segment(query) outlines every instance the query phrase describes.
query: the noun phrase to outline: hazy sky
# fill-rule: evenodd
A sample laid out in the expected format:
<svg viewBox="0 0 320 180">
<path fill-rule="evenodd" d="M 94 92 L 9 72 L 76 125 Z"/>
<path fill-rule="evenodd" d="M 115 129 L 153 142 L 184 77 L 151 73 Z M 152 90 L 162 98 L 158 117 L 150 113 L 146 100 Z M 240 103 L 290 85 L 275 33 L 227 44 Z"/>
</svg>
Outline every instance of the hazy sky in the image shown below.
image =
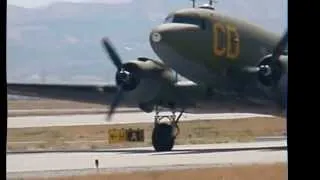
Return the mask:
<svg viewBox="0 0 320 180">
<path fill-rule="evenodd" d="M 7 3 L 11 5 L 24 6 L 22 7 L 30 8 L 42 6 L 45 6 L 53 2 L 60 2 L 64 1 L 71 2 L 88 2 L 92 1 L 99 2 L 118 3 L 126 2 L 130 2 L 133 0 L 7 0 Z"/>
</svg>

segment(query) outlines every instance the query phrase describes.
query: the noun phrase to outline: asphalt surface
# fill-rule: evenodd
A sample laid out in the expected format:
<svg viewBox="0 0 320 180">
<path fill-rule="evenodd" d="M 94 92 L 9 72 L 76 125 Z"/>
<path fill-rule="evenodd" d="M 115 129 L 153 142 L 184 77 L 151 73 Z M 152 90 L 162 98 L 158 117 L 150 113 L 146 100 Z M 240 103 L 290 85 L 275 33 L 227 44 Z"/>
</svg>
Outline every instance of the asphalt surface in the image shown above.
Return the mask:
<svg viewBox="0 0 320 180">
<path fill-rule="evenodd" d="M 28 116 L 47 115 L 56 116 L 64 114 L 73 114 L 71 115 L 78 114 L 106 114 L 106 109 L 98 108 L 88 108 L 82 109 L 78 108 L 80 109 L 14 109 L 8 110 L 8 117 L 15 117 Z M 123 113 L 132 112 L 130 113 L 137 112 L 141 112 L 141 110 L 137 108 L 120 108 L 115 111 L 117 113 Z"/>
<path fill-rule="evenodd" d="M 99 170 L 108 172 L 121 171 L 148 170 L 161 170 L 166 169 L 200 167 L 225 166 L 239 164 L 266 163 L 287 162 L 287 148 L 286 140 L 277 140 L 277 141 L 243 143 L 210 144 L 208 145 L 178 145 L 174 147 L 173 151 L 169 152 L 154 152 L 153 147 L 120 149 L 112 149 L 95 151 L 63 152 L 43 152 L 21 153 L 7 153 L 7 178 L 14 178 L 32 176 L 66 176 L 93 173 L 96 171 L 95 160 L 99 160 Z"/>
<path fill-rule="evenodd" d="M 234 143 L 220 144 L 198 145 L 176 145 L 171 152 L 158 153 L 154 151 L 152 147 L 141 147 L 125 149 L 113 149 L 94 151 L 61 151 L 57 152 L 53 151 L 49 152 L 32 151 L 26 152 L 7 152 L 7 179 L 26 177 L 39 176 L 43 177 L 48 176 L 78 175 L 92 173 L 96 173 L 95 160 L 99 160 L 99 171 L 105 171 L 109 172 L 120 171 L 149 170 L 178 169 L 220 166 L 239 164 L 266 163 L 287 162 L 287 151 L 286 140 L 281 137 L 275 138 L 269 137 L 265 137 L 250 143 Z M 43 116 L 8 117 L 8 128 L 38 127 L 47 126 L 64 126 L 79 125 L 132 123 L 153 122 L 153 113 L 148 114 L 139 112 L 127 113 L 115 114 L 110 122 L 105 120 L 106 116 L 101 114 L 95 115 L 77 115 Z M 187 121 L 205 119 L 232 119 L 249 117 L 266 116 L 264 115 L 251 114 L 243 113 L 205 114 L 190 114 L 186 113 L 182 118 L 183 121 Z"/>
</svg>

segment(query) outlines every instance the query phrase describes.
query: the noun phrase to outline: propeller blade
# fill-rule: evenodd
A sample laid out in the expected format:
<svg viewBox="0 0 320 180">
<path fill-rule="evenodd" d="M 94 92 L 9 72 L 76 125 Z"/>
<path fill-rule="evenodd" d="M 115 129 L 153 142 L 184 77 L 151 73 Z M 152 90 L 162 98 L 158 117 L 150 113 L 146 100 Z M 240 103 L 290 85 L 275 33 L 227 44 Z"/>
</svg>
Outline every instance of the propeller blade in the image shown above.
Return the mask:
<svg viewBox="0 0 320 180">
<path fill-rule="evenodd" d="M 111 117 L 115 110 L 119 104 L 122 98 L 123 91 L 123 87 L 122 89 L 121 85 L 118 91 L 114 100 L 111 105 L 110 110 L 108 113 L 107 117 L 107 121 L 110 121 L 111 119 Z"/>
<path fill-rule="evenodd" d="M 102 40 L 102 43 L 110 58 L 114 64 L 117 68 L 119 70 L 122 66 L 122 62 L 119 55 L 118 54 L 112 44 L 110 40 L 106 37 L 105 36 Z"/>
<path fill-rule="evenodd" d="M 287 42 L 288 40 L 288 29 L 284 34 L 279 42 L 276 46 L 273 51 L 272 60 L 273 62 L 279 59 L 279 58 L 281 54 L 284 50 Z"/>
<path fill-rule="evenodd" d="M 288 40 L 288 29 L 284 34 L 279 42 L 274 49 L 272 54 L 271 61 L 272 62 L 274 62 L 279 59 L 280 56 L 284 50 L 285 47 Z M 258 67 L 251 66 L 243 68 L 244 71 L 250 73 L 258 73 L 260 71 L 267 70 L 267 68 L 262 66 Z"/>
</svg>

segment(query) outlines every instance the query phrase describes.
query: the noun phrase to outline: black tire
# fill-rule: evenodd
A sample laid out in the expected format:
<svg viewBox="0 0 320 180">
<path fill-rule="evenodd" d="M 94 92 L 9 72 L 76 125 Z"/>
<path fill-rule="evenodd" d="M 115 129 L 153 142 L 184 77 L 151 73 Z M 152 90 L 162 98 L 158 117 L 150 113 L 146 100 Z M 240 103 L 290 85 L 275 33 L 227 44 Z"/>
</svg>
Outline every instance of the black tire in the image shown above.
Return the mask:
<svg viewBox="0 0 320 180">
<path fill-rule="evenodd" d="M 165 123 L 160 123 L 162 124 L 158 124 L 154 127 L 152 135 L 152 144 L 154 148 L 157 152 L 170 151 L 171 151 L 174 145 L 175 141 L 175 137 L 173 136 L 173 132 L 174 128 L 172 126 Z"/>
</svg>

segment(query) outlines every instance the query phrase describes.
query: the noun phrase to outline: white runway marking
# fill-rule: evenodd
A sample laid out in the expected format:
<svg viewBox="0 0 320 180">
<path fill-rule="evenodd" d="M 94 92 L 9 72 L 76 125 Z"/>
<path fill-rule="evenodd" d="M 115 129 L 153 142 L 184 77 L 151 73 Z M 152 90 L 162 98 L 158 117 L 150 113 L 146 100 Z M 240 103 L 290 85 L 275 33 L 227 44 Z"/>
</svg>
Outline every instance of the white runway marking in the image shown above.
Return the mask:
<svg viewBox="0 0 320 180">
<path fill-rule="evenodd" d="M 89 112 L 93 112 L 97 111 L 106 112 L 106 109 L 98 108 L 100 109 L 96 108 L 85 108 L 81 109 L 18 109 L 8 110 L 9 115 L 11 113 L 19 113 L 36 112 L 71 112 L 69 111 L 74 112 L 82 112 L 80 111 Z"/>
<path fill-rule="evenodd" d="M 15 117 L 8 117 L 8 128 L 38 127 L 55 126 L 62 126 L 85 125 L 95 125 L 116 124 L 139 123 L 143 122 L 146 123 L 153 123 L 154 113 L 135 112 L 133 113 L 121 113 L 115 114 L 110 122 L 105 121 L 106 115 L 102 114 L 92 115 L 70 115 L 48 116 L 37 116 Z M 267 115 L 254 114 L 246 113 L 238 113 L 204 114 L 190 114 L 186 113 L 181 117 L 181 121 L 185 121 L 205 119 L 231 119 L 253 117 L 271 117 L 273 116 Z"/>
<path fill-rule="evenodd" d="M 21 110 L 16 109 L 12 110 L 8 110 L 8 117 L 18 117 L 27 116 L 46 115 L 52 116 L 59 115 L 67 115 L 73 114 L 71 115 L 80 114 L 106 114 L 107 110 L 106 109 L 96 108 L 87 108 L 85 109 L 19 109 Z M 120 108 L 116 110 L 117 113 L 140 112 L 141 112 L 141 110 L 137 108 Z"/>
<path fill-rule="evenodd" d="M 41 153 L 19 154 L 7 153 L 7 175 L 14 175 L 30 172 L 33 176 L 36 171 L 63 171 L 64 176 L 67 171 L 72 174 L 71 172 L 77 170 L 91 170 L 95 168 L 94 161 L 98 158 L 100 169 L 121 169 L 121 171 L 126 171 L 126 169 L 132 169 L 139 168 L 150 169 L 158 167 L 169 168 L 171 169 L 179 166 L 204 165 L 217 165 L 240 164 L 263 163 L 286 162 L 287 160 L 286 141 L 272 141 L 268 142 L 235 143 L 204 145 L 187 145 L 175 146 L 174 150 L 170 152 L 158 153 L 153 151 L 153 147 L 106 150 L 103 152 L 88 152 L 66 153 Z M 59 172 L 51 173 L 51 174 L 55 174 Z"/>
<path fill-rule="evenodd" d="M 65 109 L 10 109 L 8 110 L 8 114 L 17 113 L 27 113 L 44 112 L 62 112 L 60 113 L 69 112 L 75 112 L 73 113 L 80 112 L 98 112 L 102 113 L 103 112 L 107 112 L 107 110 L 106 109 L 98 108 L 91 108 L 73 109 L 67 109 L 63 108 Z M 115 111 L 117 112 L 137 112 L 142 111 L 138 108 L 120 108 Z"/>
</svg>

